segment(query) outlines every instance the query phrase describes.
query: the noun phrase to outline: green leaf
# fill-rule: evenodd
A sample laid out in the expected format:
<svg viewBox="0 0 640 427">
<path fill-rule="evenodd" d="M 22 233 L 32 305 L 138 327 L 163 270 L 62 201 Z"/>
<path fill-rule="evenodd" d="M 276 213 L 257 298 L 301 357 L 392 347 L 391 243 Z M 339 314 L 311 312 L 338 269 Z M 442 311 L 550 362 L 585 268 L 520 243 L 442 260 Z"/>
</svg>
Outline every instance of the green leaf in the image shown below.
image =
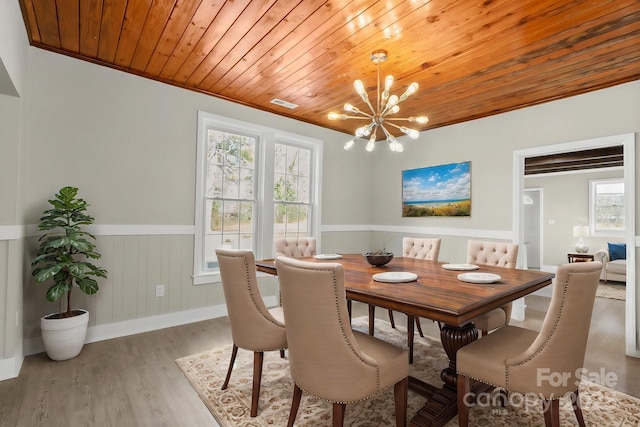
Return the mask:
<svg viewBox="0 0 640 427">
<path fill-rule="evenodd" d="M 89 295 L 95 294 L 99 289 L 97 281 L 93 279 L 87 278 L 85 278 L 77 282 L 80 289 L 85 293 Z"/>
<path fill-rule="evenodd" d="M 46 297 L 48 301 L 54 302 L 60 299 L 67 291 L 67 286 L 63 283 L 56 283 L 50 287 L 47 292 Z"/>
<path fill-rule="evenodd" d="M 55 265 L 48 267 L 34 270 L 33 273 L 36 283 L 41 283 L 52 278 L 62 269 L 63 265 Z"/>
</svg>

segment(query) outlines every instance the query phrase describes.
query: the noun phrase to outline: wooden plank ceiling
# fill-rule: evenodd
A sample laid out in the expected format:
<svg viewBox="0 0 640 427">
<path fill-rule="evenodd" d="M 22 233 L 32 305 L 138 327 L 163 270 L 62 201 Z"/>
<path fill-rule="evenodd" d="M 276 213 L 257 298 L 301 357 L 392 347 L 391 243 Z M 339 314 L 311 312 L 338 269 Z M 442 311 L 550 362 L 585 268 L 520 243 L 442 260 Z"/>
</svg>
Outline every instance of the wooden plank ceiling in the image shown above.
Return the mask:
<svg viewBox="0 0 640 427">
<path fill-rule="evenodd" d="M 433 0 L 381 1 L 272 0 L 19 0 L 30 42 L 34 46 L 70 56 L 350 134 L 363 122 L 327 120 L 329 111 L 341 112 L 346 101 L 365 111 L 367 107 L 354 92 L 353 80 L 362 79 L 371 98 L 376 98 L 377 68 L 370 60 L 372 50 L 387 49 L 390 58 L 379 66 L 381 75 L 393 74 L 396 81 L 390 93 L 399 95 L 414 81 L 420 84 L 417 92 L 402 103 L 398 116 L 428 115 L 429 123 L 412 127 L 421 130 L 457 123 L 591 91 L 640 78 L 640 3 L 636 0 Z M 275 98 L 299 105 L 295 110 L 271 103 Z"/>
</svg>

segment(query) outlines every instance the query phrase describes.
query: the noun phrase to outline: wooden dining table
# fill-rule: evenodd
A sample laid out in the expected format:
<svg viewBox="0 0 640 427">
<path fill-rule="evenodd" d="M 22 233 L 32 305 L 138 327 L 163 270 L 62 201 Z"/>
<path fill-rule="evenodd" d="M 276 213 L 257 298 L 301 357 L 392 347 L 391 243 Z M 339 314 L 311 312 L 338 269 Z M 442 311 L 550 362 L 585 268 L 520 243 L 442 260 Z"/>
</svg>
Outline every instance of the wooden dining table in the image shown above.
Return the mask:
<svg viewBox="0 0 640 427">
<path fill-rule="evenodd" d="M 344 266 L 346 297 L 348 301 L 358 301 L 373 307 L 379 307 L 437 321 L 441 323 L 440 338 L 444 349 L 449 359 L 449 364 L 441 372 L 442 385 L 429 384 L 417 378 L 410 377 L 410 390 L 427 397 L 425 404 L 411 420 L 410 426 L 443 426 L 457 414 L 456 378 L 456 353 L 458 349 L 478 339 L 478 331 L 471 319 L 531 293 L 550 284 L 554 275 L 546 272 L 479 265 L 477 270 L 463 271 L 447 269 L 464 266 L 398 256 L 382 268 L 369 265 L 361 254 L 342 254 L 340 259 L 330 260 L 309 257 L 302 260 L 313 262 L 337 262 Z M 396 283 L 382 282 L 372 279 L 376 273 L 415 273 L 417 280 Z M 459 274 L 478 273 L 498 275 L 499 279 L 492 278 L 490 283 L 471 283 L 458 279 Z M 273 259 L 256 261 L 256 269 L 267 273 L 278 274 Z M 474 391 L 480 391 L 485 385 L 477 383 Z"/>
</svg>

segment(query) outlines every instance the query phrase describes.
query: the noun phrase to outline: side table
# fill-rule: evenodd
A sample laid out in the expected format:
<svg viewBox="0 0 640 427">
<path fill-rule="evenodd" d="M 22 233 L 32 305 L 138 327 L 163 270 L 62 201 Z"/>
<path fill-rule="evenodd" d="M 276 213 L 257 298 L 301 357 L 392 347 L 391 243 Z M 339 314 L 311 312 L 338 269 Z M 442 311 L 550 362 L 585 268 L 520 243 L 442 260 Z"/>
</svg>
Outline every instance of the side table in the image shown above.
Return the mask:
<svg viewBox="0 0 640 427">
<path fill-rule="evenodd" d="M 577 262 L 585 262 L 594 261 L 594 255 L 592 254 L 588 254 L 580 253 L 582 254 L 574 253 L 568 253 L 567 255 L 569 264 L 570 263 Z"/>
</svg>

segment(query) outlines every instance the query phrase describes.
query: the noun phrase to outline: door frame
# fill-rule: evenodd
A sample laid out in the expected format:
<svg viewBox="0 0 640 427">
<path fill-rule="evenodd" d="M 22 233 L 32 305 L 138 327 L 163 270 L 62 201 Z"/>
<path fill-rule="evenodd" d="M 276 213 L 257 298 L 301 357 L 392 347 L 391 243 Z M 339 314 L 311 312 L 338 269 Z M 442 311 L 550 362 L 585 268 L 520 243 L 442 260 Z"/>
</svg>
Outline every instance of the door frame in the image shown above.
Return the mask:
<svg viewBox="0 0 640 427">
<path fill-rule="evenodd" d="M 540 269 L 543 270 L 544 264 L 543 265 L 544 253 L 543 239 L 544 231 L 544 208 L 543 189 L 539 187 L 534 187 L 530 188 L 524 188 L 522 192 L 537 192 L 539 200 L 538 202 L 539 218 L 539 224 L 538 228 L 539 232 L 538 237 L 539 241 L 538 242 L 539 254 L 538 252 L 539 259 Z M 528 259 L 526 262 L 527 268 L 529 267 Z M 527 256 L 530 250 L 527 247 Z"/>
<path fill-rule="evenodd" d="M 554 154 L 571 151 L 622 145 L 623 147 L 625 195 L 625 218 L 626 218 L 624 239 L 627 247 L 627 257 L 630 261 L 627 265 L 626 300 L 625 311 L 625 331 L 626 355 L 634 357 L 640 357 L 640 344 L 638 334 L 636 334 L 638 324 L 636 304 L 636 258 L 635 251 L 636 247 L 635 226 L 635 133 L 624 134 L 537 147 L 513 151 L 513 215 L 512 219 L 513 231 L 513 242 L 519 244 L 524 242 L 523 217 L 524 213 L 522 201 L 524 196 L 524 167 L 525 159 L 529 157 Z M 520 265 L 522 265 L 522 258 L 520 258 Z"/>
</svg>

